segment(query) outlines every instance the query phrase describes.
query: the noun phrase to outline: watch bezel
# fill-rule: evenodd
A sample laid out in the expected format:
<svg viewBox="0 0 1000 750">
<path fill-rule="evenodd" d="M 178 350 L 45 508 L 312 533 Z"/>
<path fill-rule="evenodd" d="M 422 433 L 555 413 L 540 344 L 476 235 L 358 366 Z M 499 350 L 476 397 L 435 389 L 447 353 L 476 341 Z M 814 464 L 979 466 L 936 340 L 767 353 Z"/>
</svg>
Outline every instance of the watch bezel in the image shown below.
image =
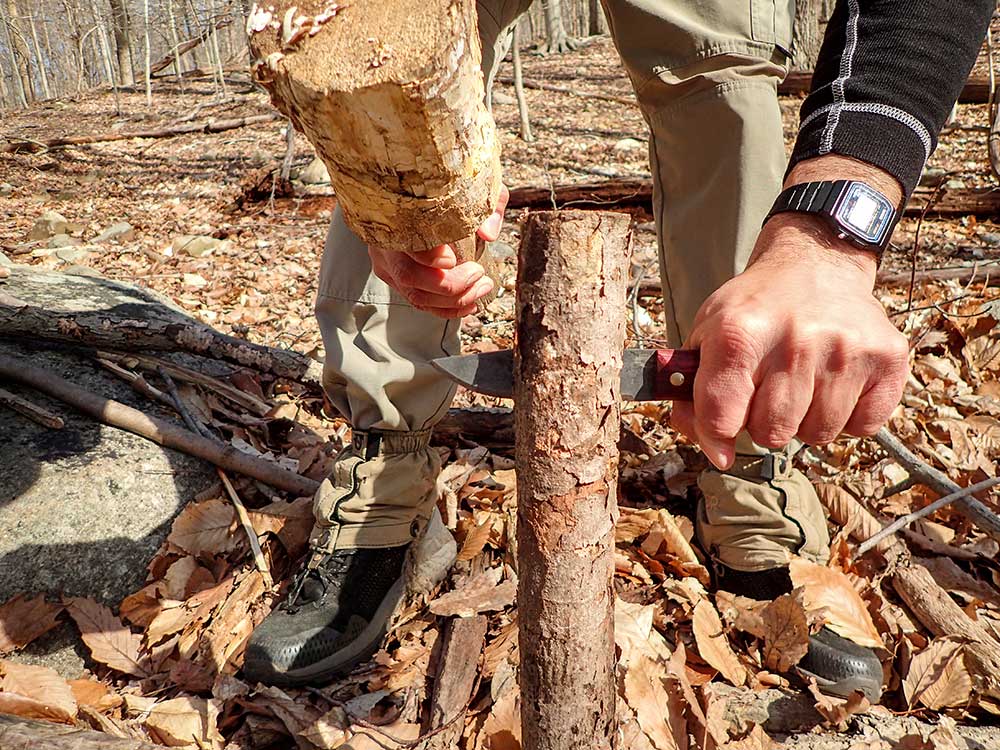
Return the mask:
<svg viewBox="0 0 1000 750">
<path fill-rule="evenodd" d="M 838 231 L 838 236 L 864 248 L 874 247 L 881 249 L 887 245 L 895 224 L 896 212 L 890 201 L 881 193 L 864 182 L 856 181 L 848 181 L 839 195 L 833 208 L 829 214 Z M 884 213 L 884 218 L 880 218 L 881 225 L 878 230 L 877 234 L 866 234 L 843 218 L 843 213 L 849 202 L 850 197 L 857 193 L 862 193 L 879 203 Z"/>
</svg>

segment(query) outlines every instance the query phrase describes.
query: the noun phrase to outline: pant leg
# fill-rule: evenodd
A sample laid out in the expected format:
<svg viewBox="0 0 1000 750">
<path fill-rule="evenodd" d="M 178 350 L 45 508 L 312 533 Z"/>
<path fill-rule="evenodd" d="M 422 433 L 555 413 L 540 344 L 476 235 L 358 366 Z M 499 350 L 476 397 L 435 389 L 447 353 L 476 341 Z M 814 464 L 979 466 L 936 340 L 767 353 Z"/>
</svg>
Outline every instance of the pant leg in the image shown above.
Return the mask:
<svg viewBox="0 0 1000 750">
<path fill-rule="evenodd" d="M 785 74 L 794 2 L 786 0 L 603 0 L 614 39 L 634 86 L 640 107 L 650 129 L 650 160 L 654 186 L 654 213 L 657 226 L 669 341 L 679 346 L 690 329 L 699 306 L 713 291 L 744 268 L 763 219 L 780 188 L 786 160 L 776 86 Z"/>
<path fill-rule="evenodd" d="M 355 444 L 339 457 L 332 477 L 324 483 L 314 502 L 318 528 L 313 542 L 325 548 L 398 546 L 413 540 L 428 519 L 436 499 L 436 479 L 440 466 L 436 452 L 428 447 L 430 430 L 447 410 L 456 390 L 454 384 L 431 367 L 430 360 L 459 352 L 459 320 L 445 320 L 415 309 L 398 293 L 373 274 L 367 247 L 346 225 L 339 207 L 334 213 L 324 249 L 315 312 L 325 346 L 324 388 L 333 404 L 352 424 L 356 434 L 374 430 L 380 432 L 381 447 L 371 452 Z M 527 7 L 525 0 L 482 0 L 478 3 L 484 74 L 488 86 L 504 53 L 507 29 Z"/>
<path fill-rule="evenodd" d="M 764 218 L 780 189 L 786 162 L 777 87 L 785 74 L 795 2 L 790 0 L 603 0 L 610 28 L 650 130 L 650 162 L 654 183 L 654 211 L 658 236 L 662 285 L 670 345 L 680 346 L 691 329 L 697 311 L 708 296 L 744 268 Z M 697 512 L 698 537 L 714 559 L 732 568 L 749 572 L 783 565 L 791 551 L 820 562 L 826 558 L 829 543 L 823 510 L 809 481 L 786 460 L 799 445 L 791 446 L 772 459 L 743 432 L 736 443 L 742 469 L 726 473 L 706 470 L 698 481 L 704 495 Z M 760 471 L 764 467 L 782 466 L 782 471 Z"/>
</svg>

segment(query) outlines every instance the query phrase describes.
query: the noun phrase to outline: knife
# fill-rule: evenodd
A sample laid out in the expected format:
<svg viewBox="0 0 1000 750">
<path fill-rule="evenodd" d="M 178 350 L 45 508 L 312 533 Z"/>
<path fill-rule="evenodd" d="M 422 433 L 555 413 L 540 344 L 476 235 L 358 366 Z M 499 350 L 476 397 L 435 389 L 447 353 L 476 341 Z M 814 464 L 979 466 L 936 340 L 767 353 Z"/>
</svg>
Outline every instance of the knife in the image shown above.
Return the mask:
<svg viewBox="0 0 1000 750">
<path fill-rule="evenodd" d="M 670 349 L 626 349 L 623 354 L 620 384 L 622 399 L 635 401 L 664 400 L 693 401 L 693 385 L 699 362 L 698 350 Z M 514 393 L 514 353 L 510 349 L 491 352 L 452 356 L 431 360 L 432 366 L 456 382 L 473 391 L 493 396 L 512 398 Z"/>
</svg>

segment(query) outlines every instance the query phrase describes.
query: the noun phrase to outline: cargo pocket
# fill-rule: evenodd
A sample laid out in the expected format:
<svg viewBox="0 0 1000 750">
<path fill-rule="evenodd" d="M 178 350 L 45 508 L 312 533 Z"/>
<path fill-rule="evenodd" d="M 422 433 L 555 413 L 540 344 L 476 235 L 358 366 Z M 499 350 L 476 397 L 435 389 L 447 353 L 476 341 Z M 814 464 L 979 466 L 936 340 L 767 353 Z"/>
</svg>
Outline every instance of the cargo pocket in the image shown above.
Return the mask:
<svg viewBox="0 0 1000 750">
<path fill-rule="evenodd" d="M 750 0 L 751 24 L 751 36 L 754 41 L 773 45 L 784 54 L 787 58 L 791 58 L 795 4 L 794 0 Z"/>
</svg>

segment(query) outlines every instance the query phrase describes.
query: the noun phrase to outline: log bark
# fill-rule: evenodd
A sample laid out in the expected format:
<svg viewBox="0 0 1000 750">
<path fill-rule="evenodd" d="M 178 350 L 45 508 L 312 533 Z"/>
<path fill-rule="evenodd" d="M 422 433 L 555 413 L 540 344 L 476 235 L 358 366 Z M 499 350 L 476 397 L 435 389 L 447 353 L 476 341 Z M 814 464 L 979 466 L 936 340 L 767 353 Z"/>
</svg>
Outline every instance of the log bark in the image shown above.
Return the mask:
<svg viewBox="0 0 1000 750">
<path fill-rule="evenodd" d="M 475 683 L 478 668 L 487 630 L 488 620 L 484 615 L 466 618 L 456 617 L 449 620 L 443 628 L 441 647 L 425 732 L 442 730 L 427 740 L 422 750 L 446 750 L 457 746 L 464 729 L 464 717 Z"/>
<path fill-rule="evenodd" d="M 185 351 L 234 363 L 308 384 L 320 385 L 323 366 L 304 355 L 255 344 L 223 334 L 191 318 L 149 292 L 127 284 L 106 279 L 38 271 L 28 267 L 15 266 L 0 292 L 0 336 L 52 341 L 113 349 L 138 350 Z"/>
<path fill-rule="evenodd" d="M 990 99 L 990 88 L 988 76 L 974 76 L 967 80 L 958 99 L 959 103 L 988 103 Z M 804 96 L 809 93 L 812 83 L 812 71 L 791 71 L 787 76 L 784 81 L 779 84 L 778 93 L 783 96 Z"/>
<path fill-rule="evenodd" d="M 14 136 L 8 136 L 6 143 L 0 143 L 0 153 L 34 153 L 72 146 L 136 139 L 145 139 L 168 138 L 193 133 L 216 133 L 281 119 L 278 113 L 267 113 L 239 118 L 213 119 L 204 122 L 188 123 L 180 125 L 127 132 L 113 132 L 75 136 L 67 136 L 39 141 L 20 139 Z"/>
<path fill-rule="evenodd" d="M 540 213 L 528 217 L 522 241 L 517 284 L 517 343 L 515 367 L 518 497 L 519 640 L 521 647 L 522 734 L 525 750 L 558 750 L 611 747 L 615 702 L 613 626 L 613 529 L 616 518 L 620 370 L 624 332 L 624 302 L 629 266 L 629 217 L 623 214 L 578 212 Z"/>
<path fill-rule="evenodd" d="M 496 205 L 500 189 L 499 148 L 493 121 L 485 106 L 476 6 L 472 0 L 396 0 L 386 3 L 354 3 L 309 15 L 296 9 L 297 0 L 277 0 L 272 11 L 260 9 L 248 19 L 254 78 L 269 90 L 273 102 L 306 135 L 326 165 L 349 226 L 368 244 L 405 251 L 422 251 L 471 236 Z"/>
<path fill-rule="evenodd" d="M 161 750 L 161 746 L 148 743 L 139 740 L 114 737 L 104 733 L 86 730 L 55 723 L 30 720 L 4 714 L 0 714 L 0 748 L 7 750 Z"/>
</svg>

